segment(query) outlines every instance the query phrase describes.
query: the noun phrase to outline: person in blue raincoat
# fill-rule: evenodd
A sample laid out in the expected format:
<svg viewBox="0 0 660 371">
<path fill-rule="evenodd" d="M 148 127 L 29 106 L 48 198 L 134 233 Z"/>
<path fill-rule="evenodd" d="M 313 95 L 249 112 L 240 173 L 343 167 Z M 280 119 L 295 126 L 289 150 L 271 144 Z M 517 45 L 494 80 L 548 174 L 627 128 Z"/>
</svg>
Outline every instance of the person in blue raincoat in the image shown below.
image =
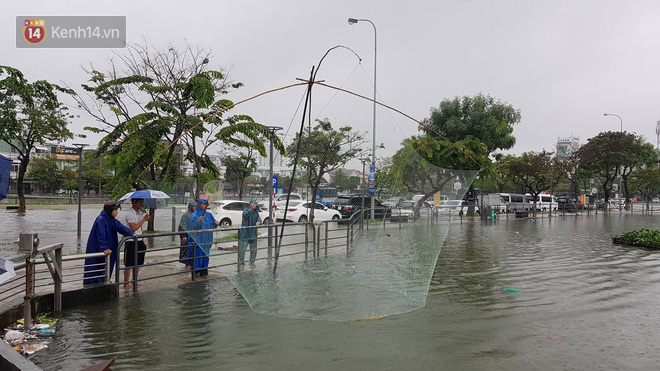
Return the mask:
<svg viewBox="0 0 660 371">
<path fill-rule="evenodd" d="M 86 253 L 93 253 L 104 252 L 110 255 L 110 274 L 112 274 L 118 255 L 118 233 L 126 236 L 130 236 L 134 235 L 133 231 L 119 222 L 116 218 L 120 205 L 114 201 L 104 204 L 103 210 L 96 219 L 89 235 L 86 248 Z M 85 259 L 84 285 L 90 285 L 105 282 L 105 275 L 103 271 L 105 260 L 104 256 L 97 258 L 89 258 Z"/>
<path fill-rule="evenodd" d="M 250 247 L 250 257 L 249 261 L 252 266 L 255 262 L 257 254 L 257 240 L 258 232 L 256 228 L 250 228 L 248 229 L 243 229 L 239 230 L 239 264 L 244 264 L 245 251 L 246 251 L 248 244 Z M 260 208 L 259 208 L 257 203 L 254 199 L 250 201 L 250 206 L 244 209 L 242 216 L 242 227 L 251 226 L 259 226 L 262 221 L 259 215 Z"/>
<path fill-rule="evenodd" d="M 208 200 L 202 198 L 198 202 L 197 207 L 195 211 L 188 220 L 188 244 L 192 246 L 189 249 L 189 258 L 196 275 L 207 276 L 208 274 L 209 257 L 211 246 L 213 242 L 213 232 L 209 231 L 201 232 L 194 232 L 197 230 L 206 230 L 217 227 L 219 223 L 210 212 L 206 212 L 208 205 Z M 192 259 L 193 255 L 196 258 Z"/>
</svg>

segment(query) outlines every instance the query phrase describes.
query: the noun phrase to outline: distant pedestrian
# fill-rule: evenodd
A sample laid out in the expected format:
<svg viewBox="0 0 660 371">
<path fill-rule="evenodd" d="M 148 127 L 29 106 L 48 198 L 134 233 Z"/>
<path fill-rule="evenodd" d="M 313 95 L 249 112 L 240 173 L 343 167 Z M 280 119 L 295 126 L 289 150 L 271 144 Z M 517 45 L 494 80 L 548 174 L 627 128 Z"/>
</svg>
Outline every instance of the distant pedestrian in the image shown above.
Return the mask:
<svg viewBox="0 0 660 371">
<path fill-rule="evenodd" d="M 117 258 L 118 238 L 117 233 L 127 236 L 135 235 L 132 231 L 122 224 L 116 219 L 120 205 L 114 201 L 104 204 L 103 210 L 96 219 L 90 232 L 87 243 L 86 250 L 87 254 L 102 252 L 110 255 L 110 274 L 111 276 Z M 83 285 L 90 285 L 105 282 L 104 269 L 105 257 L 89 258 L 85 259 L 84 278 Z"/>
<path fill-rule="evenodd" d="M 190 269 L 191 263 L 188 254 L 189 247 L 188 246 L 188 221 L 193 213 L 194 213 L 196 208 L 195 203 L 189 203 L 187 211 L 182 215 L 179 222 L 178 231 L 182 232 L 184 233 L 180 233 L 180 246 L 179 261 L 185 265 L 186 269 Z"/>
<path fill-rule="evenodd" d="M 201 232 L 195 232 L 201 230 L 206 230 L 217 227 L 219 223 L 210 212 L 207 212 L 208 200 L 203 198 L 198 201 L 196 209 L 188 220 L 188 233 L 189 239 L 188 244 L 191 245 L 189 252 L 189 256 L 193 263 L 193 268 L 196 274 L 202 276 L 208 276 L 209 257 L 211 246 L 213 242 L 213 232 L 209 231 Z"/>
<path fill-rule="evenodd" d="M 245 254 L 248 244 L 250 247 L 250 257 L 249 261 L 251 265 L 255 264 L 257 253 L 257 238 L 258 234 L 256 228 L 250 228 L 248 229 L 243 229 L 239 230 L 239 262 L 242 266 L 244 264 Z M 244 209 L 242 216 L 242 227 L 259 226 L 262 221 L 259 214 L 260 209 L 255 199 L 250 201 L 250 206 Z"/>
<path fill-rule="evenodd" d="M 135 247 L 136 249 L 136 241 L 128 241 L 125 245 L 126 247 L 124 253 L 124 264 L 126 268 L 124 271 L 124 282 L 128 282 L 130 277 L 131 272 L 135 272 L 132 280 L 137 280 L 137 273 L 140 271 L 138 267 L 136 271 L 127 268 L 144 265 L 145 252 L 147 248 L 146 244 L 142 238 L 137 238 L 137 265 L 135 259 L 136 257 Z M 144 204 L 144 199 L 140 198 L 133 198 L 131 201 L 132 207 L 128 211 L 125 217 L 126 223 L 131 230 L 137 235 L 143 235 L 143 224 L 151 219 L 149 215 L 141 211 Z"/>
</svg>

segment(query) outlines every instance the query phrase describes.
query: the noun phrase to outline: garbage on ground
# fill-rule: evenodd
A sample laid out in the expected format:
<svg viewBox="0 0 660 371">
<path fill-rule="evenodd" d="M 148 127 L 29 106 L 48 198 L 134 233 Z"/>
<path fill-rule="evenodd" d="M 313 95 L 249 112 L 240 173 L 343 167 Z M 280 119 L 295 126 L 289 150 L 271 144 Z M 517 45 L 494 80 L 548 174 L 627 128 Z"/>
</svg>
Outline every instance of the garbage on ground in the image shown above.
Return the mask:
<svg viewBox="0 0 660 371">
<path fill-rule="evenodd" d="M 53 328 L 57 321 L 57 319 L 48 318 L 46 314 L 44 313 L 37 316 L 31 326 L 25 326 L 23 318 L 17 321 L 17 322 L 5 329 L 2 336 L 5 342 L 20 353 L 26 356 L 29 356 L 40 350 L 47 348 L 50 341 L 48 338 L 54 336 L 57 331 Z M 26 330 L 27 327 L 31 330 Z"/>
</svg>

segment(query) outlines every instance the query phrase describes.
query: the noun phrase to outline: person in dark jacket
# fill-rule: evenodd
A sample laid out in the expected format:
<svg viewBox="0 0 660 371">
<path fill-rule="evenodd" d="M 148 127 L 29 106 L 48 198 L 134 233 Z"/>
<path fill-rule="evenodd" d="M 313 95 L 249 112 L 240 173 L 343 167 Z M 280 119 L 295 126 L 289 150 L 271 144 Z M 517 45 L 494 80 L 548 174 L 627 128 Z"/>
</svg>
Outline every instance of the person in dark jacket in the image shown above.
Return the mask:
<svg viewBox="0 0 660 371">
<path fill-rule="evenodd" d="M 86 248 L 86 253 L 93 253 L 104 252 L 110 255 L 110 275 L 112 274 L 118 255 L 118 233 L 127 236 L 134 236 L 134 232 L 119 222 L 116 218 L 120 205 L 114 201 L 104 204 L 103 210 L 96 219 L 89 235 Z M 105 282 L 104 268 L 105 258 L 101 257 L 98 258 L 89 258 L 85 259 L 84 285 L 90 285 Z"/>
<path fill-rule="evenodd" d="M 188 235 L 187 231 L 188 227 L 188 220 L 195 211 L 196 209 L 196 203 L 188 203 L 188 211 L 183 214 L 180 219 L 179 224 L 178 231 L 183 233 L 180 233 L 180 244 L 179 261 L 184 264 L 186 269 L 190 269 L 191 262 L 188 256 Z"/>
<path fill-rule="evenodd" d="M 245 252 L 249 244 L 250 250 L 250 256 L 249 261 L 252 266 L 255 262 L 257 254 L 257 242 L 258 232 L 256 228 L 250 228 L 248 229 L 243 229 L 239 230 L 239 261 L 242 266 L 244 263 Z M 259 214 L 260 210 L 256 200 L 251 200 L 249 208 L 245 208 L 242 214 L 242 227 L 251 226 L 259 226 L 262 221 Z"/>
</svg>

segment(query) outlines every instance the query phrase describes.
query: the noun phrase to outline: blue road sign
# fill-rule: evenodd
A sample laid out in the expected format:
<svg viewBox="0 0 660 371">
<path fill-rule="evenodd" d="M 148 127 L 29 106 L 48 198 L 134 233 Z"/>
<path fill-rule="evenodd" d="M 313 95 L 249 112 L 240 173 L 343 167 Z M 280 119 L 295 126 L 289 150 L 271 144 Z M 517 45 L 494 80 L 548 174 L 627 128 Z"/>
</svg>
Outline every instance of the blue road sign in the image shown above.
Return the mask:
<svg viewBox="0 0 660 371">
<path fill-rule="evenodd" d="M 278 176 L 273 176 L 273 188 L 276 189 L 278 188 Z"/>
</svg>

